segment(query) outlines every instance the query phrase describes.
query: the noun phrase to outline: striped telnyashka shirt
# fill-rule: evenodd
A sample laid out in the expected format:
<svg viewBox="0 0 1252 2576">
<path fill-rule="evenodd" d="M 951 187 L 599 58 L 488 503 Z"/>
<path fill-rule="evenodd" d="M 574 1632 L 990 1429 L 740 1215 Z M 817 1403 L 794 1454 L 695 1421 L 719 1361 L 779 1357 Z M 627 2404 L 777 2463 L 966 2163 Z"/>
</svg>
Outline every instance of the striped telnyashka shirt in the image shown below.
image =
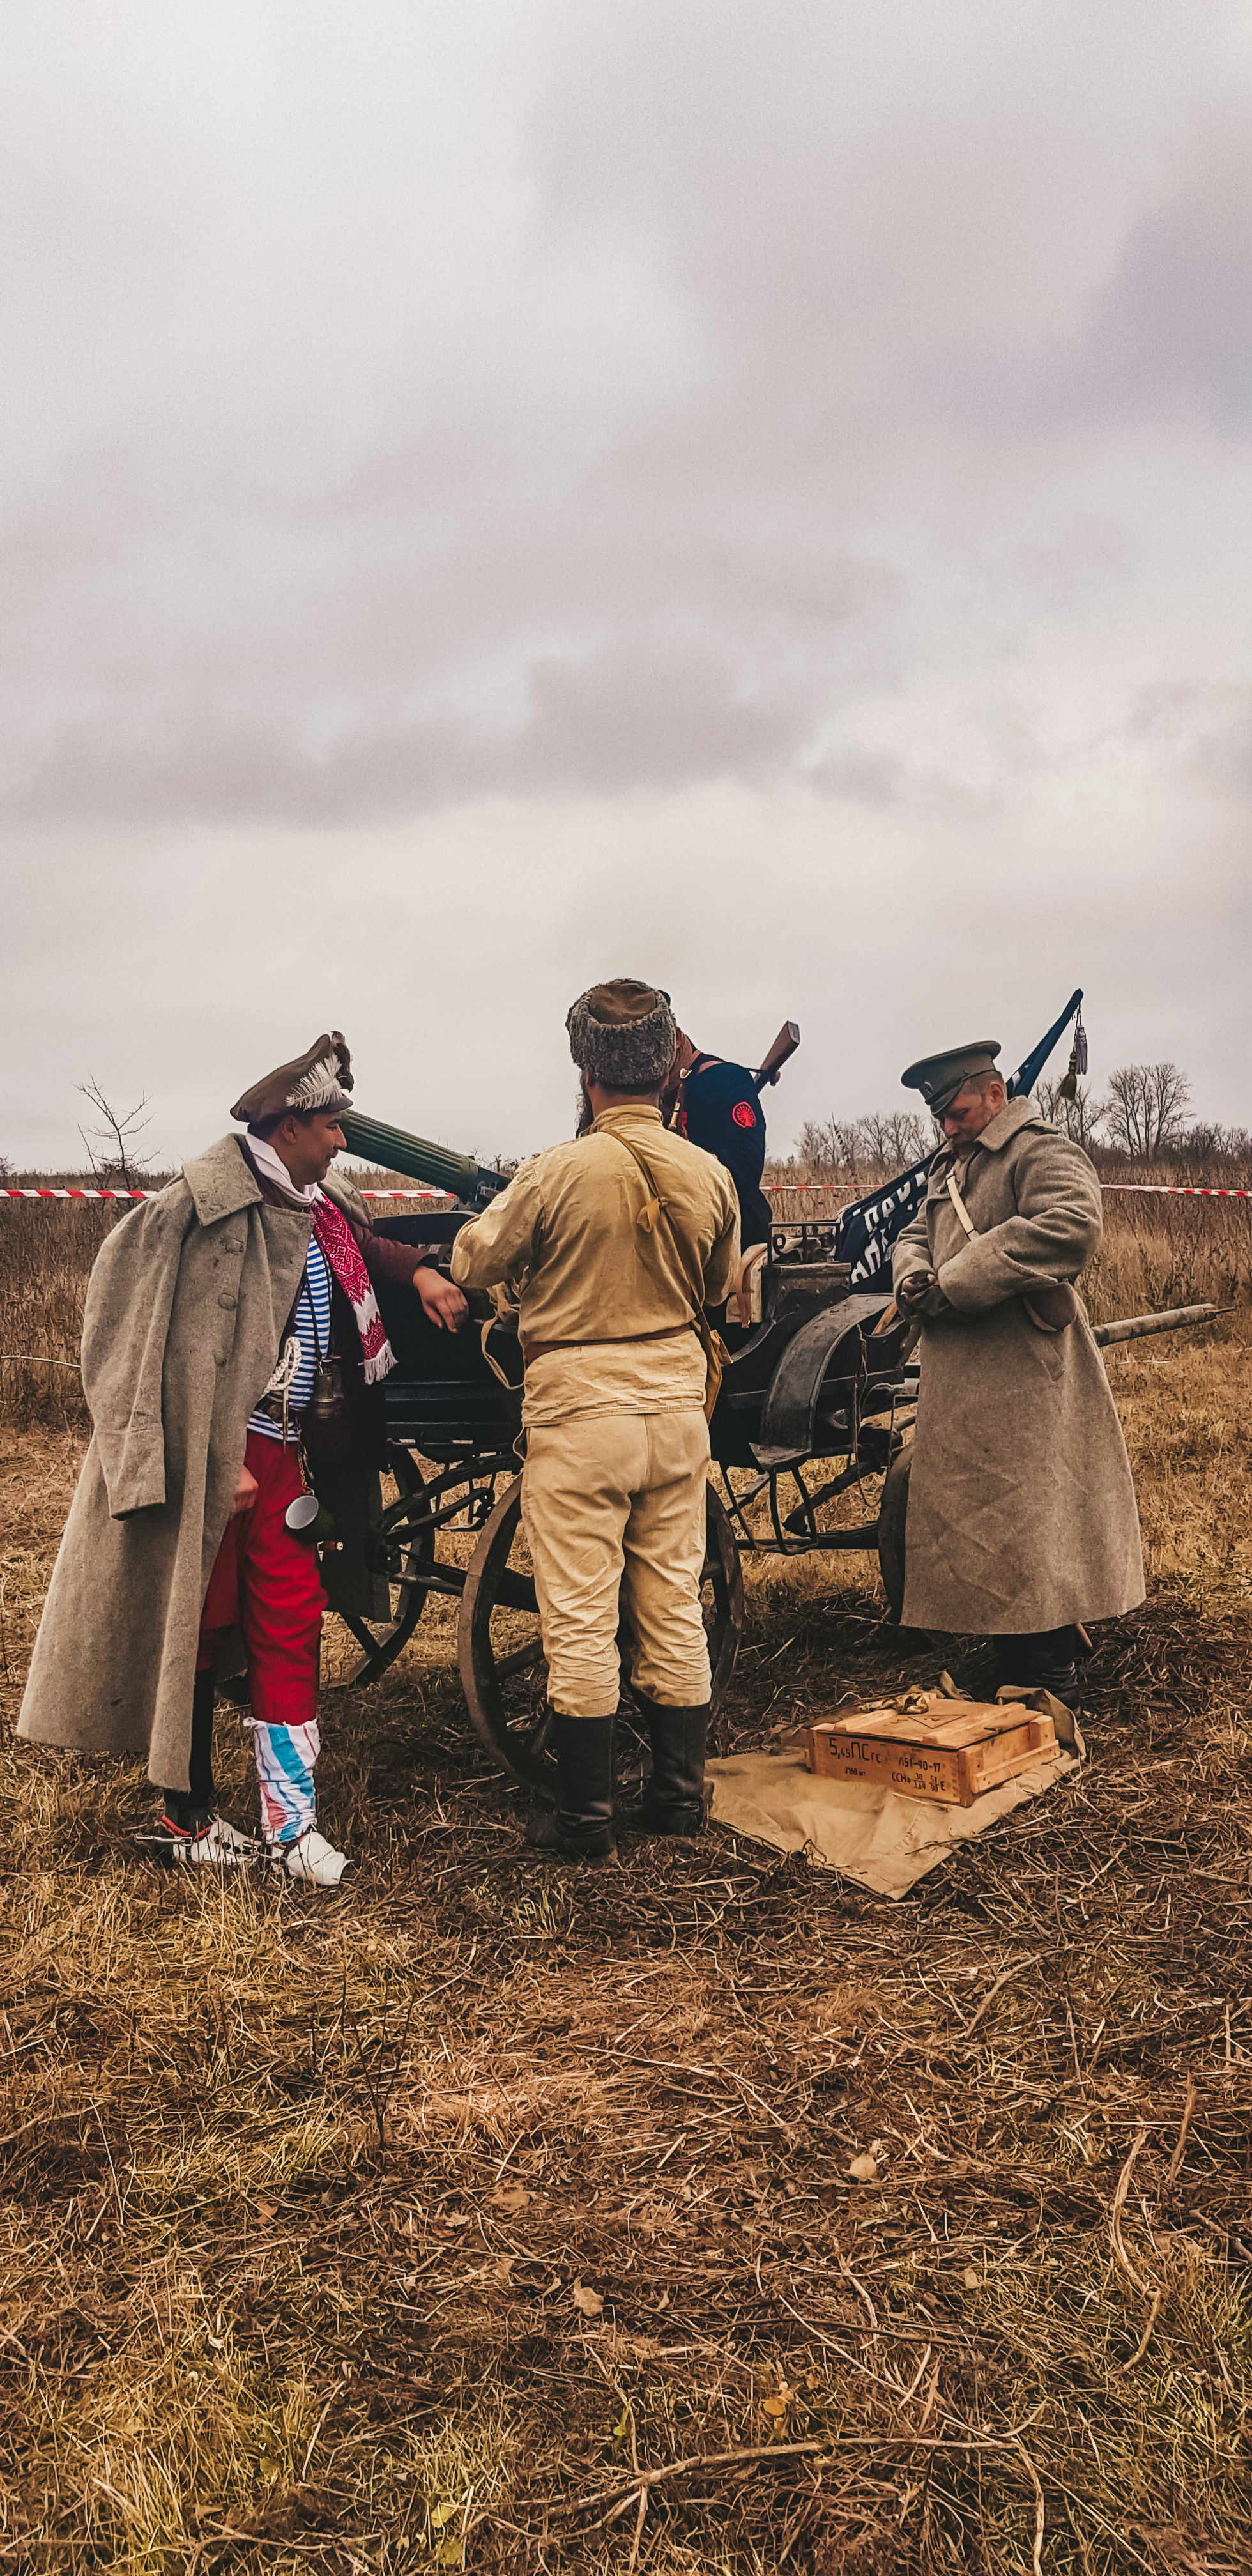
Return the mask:
<svg viewBox="0 0 1252 2576">
<path fill-rule="evenodd" d="M 318 1349 L 324 1358 L 329 1350 L 331 1289 L 328 1267 L 315 1234 L 310 1240 L 303 1279 L 291 1328 L 301 1345 L 301 1362 L 290 1392 L 289 1412 L 294 1419 L 311 1400 Z M 282 1442 L 282 1425 L 259 1411 L 249 1416 L 248 1432 Z"/>
</svg>

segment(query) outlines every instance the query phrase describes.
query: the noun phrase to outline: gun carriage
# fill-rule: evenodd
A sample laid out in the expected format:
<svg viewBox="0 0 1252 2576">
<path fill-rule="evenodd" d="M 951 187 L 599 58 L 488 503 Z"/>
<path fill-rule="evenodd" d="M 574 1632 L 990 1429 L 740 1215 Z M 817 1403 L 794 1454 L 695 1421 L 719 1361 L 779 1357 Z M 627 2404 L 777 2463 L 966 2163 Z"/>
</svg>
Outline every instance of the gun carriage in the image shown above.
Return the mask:
<svg viewBox="0 0 1252 2576">
<path fill-rule="evenodd" d="M 776 1232 L 756 1293 L 760 1320 L 746 1325 L 715 1316 L 731 1354 L 709 1431 L 716 1474 L 709 1487 L 703 1590 L 716 1706 L 733 1674 L 743 1626 L 742 1550 L 801 1555 L 816 1549 L 876 1550 L 896 1612 L 903 1594 L 902 1547 L 893 1516 L 876 1510 L 852 1527 L 828 1528 L 826 1508 L 837 1496 L 882 1477 L 902 1450 L 916 1392 L 916 1367 L 902 1360 L 904 1320 L 895 1318 L 887 1289 L 853 1295 L 850 1268 L 829 1258 L 827 1230 L 812 1224 Z M 473 1722 L 488 1751 L 522 1780 L 541 1786 L 547 1776 L 544 1672 L 535 1595 L 520 1526 L 521 1351 L 514 1333 L 477 1315 L 455 1336 L 432 1328 L 411 1300 L 384 1296 L 384 1316 L 399 1365 L 386 1385 L 388 1453 L 398 1492 L 365 1542 L 370 1571 L 391 1593 L 390 1618 L 376 1622 L 344 1614 L 364 1653 L 355 1682 L 375 1681 L 406 1645 L 432 1593 L 459 1600 L 458 1662 Z M 377 1219 L 383 1234 L 416 1245 L 444 1244 L 505 1185 L 501 1175 L 350 1112 L 343 1123 L 354 1154 L 458 1195 L 454 1209 Z M 817 1462 L 831 1470 L 819 1483 L 808 1472 Z"/>
<path fill-rule="evenodd" d="M 855 1291 L 850 1266 L 830 1257 L 830 1227 L 810 1223 L 777 1229 L 758 1280 L 759 1319 L 746 1323 L 713 1316 L 731 1352 L 709 1431 L 715 1474 L 708 1487 L 703 1595 L 716 1707 L 730 1685 L 743 1629 L 742 1553 L 858 1552 L 875 1556 L 892 1618 L 902 1612 L 910 1442 L 920 1374 L 887 1287 Z M 385 1385 L 388 1456 L 397 1491 L 363 1541 L 377 1616 L 340 1610 L 363 1652 L 353 1683 L 375 1682 L 408 1643 L 432 1594 L 458 1601 L 458 1667 L 473 1723 L 488 1753 L 521 1781 L 542 1789 L 550 1778 L 545 1678 L 535 1591 L 520 1522 L 522 1356 L 515 1332 L 478 1313 L 455 1335 L 431 1327 L 413 1301 L 382 1293 L 379 1297 L 398 1366 Z M 417 1245 L 442 1246 L 505 1185 L 504 1176 L 401 1131 L 349 1112 L 342 1121 L 353 1153 L 458 1197 L 454 1209 L 379 1219 L 382 1234 Z M 1210 1317 L 1217 1309 L 1200 1307 L 1097 1328 L 1097 1340 L 1112 1341 Z M 862 1507 L 853 1524 L 829 1523 L 828 1507 L 853 1493 Z"/>
</svg>

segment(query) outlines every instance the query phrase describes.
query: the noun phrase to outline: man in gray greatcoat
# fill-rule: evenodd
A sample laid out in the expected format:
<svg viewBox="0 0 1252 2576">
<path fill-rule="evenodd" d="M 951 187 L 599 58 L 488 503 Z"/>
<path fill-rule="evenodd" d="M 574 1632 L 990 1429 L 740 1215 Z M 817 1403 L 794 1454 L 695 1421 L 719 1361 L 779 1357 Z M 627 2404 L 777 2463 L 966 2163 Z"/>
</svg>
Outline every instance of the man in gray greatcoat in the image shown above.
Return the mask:
<svg viewBox="0 0 1252 2576">
<path fill-rule="evenodd" d="M 1122 1616 L 1145 1598 L 1138 1518 L 1125 1442 L 1100 1356 L 1074 1283 L 1103 1234 L 1100 1184 L 1087 1154 L 1053 1127 L 1029 1097 L 1009 1100 L 995 1062 L 999 1041 L 984 1041 L 919 1060 L 901 1078 L 922 1093 L 947 1139 L 931 1167 L 925 1204 L 896 1242 L 893 1271 L 897 1303 L 922 1323 L 920 1392 L 907 1515 L 904 1623 L 924 1629 L 987 1636 L 996 1646 L 997 1683 L 1045 1687 L 1070 1704 L 1076 1700 L 1077 1625 Z"/>
<path fill-rule="evenodd" d="M 176 1180 L 131 1212 L 106 1240 L 91 1274 L 84 1315 L 81 1376 L 94 1430 L 47 1596 L 18 1727 L 25 1739 L 94 1754 L 144 1753 L 164 1807 L 150 1844 L 168 1861 L 233 1866 L 257 1847 L 216 1811 L 212 1756 L 215 1668 L 237 1625 L 247 1645 L 251 1724 L 266 1844 L 275 1869 L 316 1886 L 336 1886 L 348 1862 L 316 1828 L 318 1642 L 325 1597 L 313 1551 L 286 1515 L 305 1493 L 299 1432 L 324 1360 L 340 1367 L 348 1447 L 371 1440 L 370 1409 L 393 1362 L 373 1284 L 412 1287 L 433 1324 L 455 1330 L 466 1310 L 461 1293 L 409 1249 L 378 1236 L 352 1183 L 329 1175 L 353 1085 L 349 1049 L 336 1030 L 243 1094 L 231 1114 L 247 1126 L 187 1162 Z M 285 1344 L 288 1364 L 279 1394 L 274 1365 Z"/>
</svg>

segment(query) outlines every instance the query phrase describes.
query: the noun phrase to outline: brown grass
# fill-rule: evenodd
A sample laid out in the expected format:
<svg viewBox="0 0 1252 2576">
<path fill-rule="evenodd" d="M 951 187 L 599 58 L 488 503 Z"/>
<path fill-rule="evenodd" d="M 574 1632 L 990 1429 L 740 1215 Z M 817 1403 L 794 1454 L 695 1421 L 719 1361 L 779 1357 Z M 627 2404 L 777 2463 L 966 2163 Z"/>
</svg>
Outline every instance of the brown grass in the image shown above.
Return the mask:
<svg viewBox="0 0 1252 2576">
<path fill-rule="evenodd" d="M 86 1422 L 77 1373 L 83 1302 L 88 1276 L 95 1256 L 116 1219 L 106 1207 L 91 1204 L 0 1202 L 0 1420 L 63 1429 Z"/>
<path fill-rule="evenodd" d="M 1092 1758 L 1076 1782 L 1006 1820 L 896 1905 L 713 1832 L 697 1847 L 626 1842 L 616 1868 L 545 1873 L 518 1857 L 520 1796 L 486 1769 L 466 1726 L 441 1604 L 377 1694 L 326 1693 L 323 1805 L 359 1864 L 338 1896 L 161 1878 L 129 1846 L 150 1799 L 135 1767 L 49 1761 L 2 1737 L 4 1987 L 0 2055 L 0 2567 L 71 2570 L 646 2570 L 649 2576 L 931 2576 L 931 2571 L 1239 2571 L 1247 2565 L 1252 1997 L 1246 1310 L 1200 1336 L 1108 1354 L 1138 1476 L 1153 1581 L 1147 1612 L 1099 1636 L 1088 1680 Z M 863 1563 L 805 1561 L 752 1574 L 747 1642 L 722 1738 L 758 1742 L 837 1690 L 934 1673 L 926 1641 L 887 1630 Z M 0 1707 L 11 1720 L 83 1437 L 37 1424 L 0 1435 Z M 244 1818 L 253 1795 L 241 1730 L 222 1721 L 229 1810 Z M 868 2149 L 878 2178 L 848 2178 Z"/>
</svg>

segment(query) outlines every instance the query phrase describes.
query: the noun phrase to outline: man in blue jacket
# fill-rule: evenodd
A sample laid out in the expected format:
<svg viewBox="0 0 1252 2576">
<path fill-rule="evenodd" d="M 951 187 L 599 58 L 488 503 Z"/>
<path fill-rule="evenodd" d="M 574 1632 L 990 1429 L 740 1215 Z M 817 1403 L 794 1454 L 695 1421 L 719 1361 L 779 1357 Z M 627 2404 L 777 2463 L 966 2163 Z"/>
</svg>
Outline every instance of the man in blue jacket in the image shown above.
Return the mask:
<svg viewBox="0 0 1252 2576">
<path fill-rule="evenodd" d="M 671 1124 L 691 1142 L 715 1157 L 727 1169 L 739 1200 L 741 1244 L 746 1249 L 769 1241 L 773 1215 L 761 1184 L 766 1150 L 765 1120 L 752 1070 L 702 1051 L 680 1030 L 670 1081 L 662 1106 L 667 1110 L 675 1103 Z"/>
</svg>

